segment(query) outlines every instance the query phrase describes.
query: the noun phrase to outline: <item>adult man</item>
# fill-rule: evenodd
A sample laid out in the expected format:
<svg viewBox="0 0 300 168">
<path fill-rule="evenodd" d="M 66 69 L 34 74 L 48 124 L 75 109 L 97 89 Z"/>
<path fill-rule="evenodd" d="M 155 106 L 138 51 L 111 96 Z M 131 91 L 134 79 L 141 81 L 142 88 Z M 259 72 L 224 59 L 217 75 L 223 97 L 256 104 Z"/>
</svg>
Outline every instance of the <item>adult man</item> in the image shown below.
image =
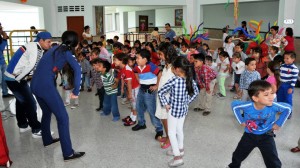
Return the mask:
<svg viewBox="0 0 300 168">
<path fill-rule="evenodd" d="M 172 30 L 170 24 L 168 23 L 166 23 L 165 26 L 166 31 L 165 36 L 165 38 L 169 37 L 170 39 L 170 41 L 172 41 L 176 38 L 176 34 L 174 30 Z"/>
<path fill-rule="evenodd" d="M 2 87 L 2 97 L 10 97 L 14 95 L 9 94 L 8 91 L 6 83 L 3 77 L 7 66 L 5 60 L 3 53 L 5 48 L 7 45 L 7 41 L 8 37 L 6 33 L 6 32 L 3 31 L 3 27 L 2 26 L 0 22 L 0 71 L 1 69 L 0 76 L 0 87 Z"/>
<path fill-rule="evenodd" d="M 39 32 L 34 42 L 30 42 L 21 47 L 17 50 L 9 63 L 4 76 L 8 87 L 13 93 L 16 99 L 16 116 L 21 133 L 30 130 L 29 125 L 32 130 L 32 138 L 41 138 L 41 124 L 37 119 L 37 115 L 36 111 L 37 109 L 36 102 L 33 96 L 30 88 L 27 81 L 30 81 L 39 61 L 43 55 L 44 50 L 48 50 L 51 46 L 51 41 L 52 35 L 48 32 Z"/>
</svg>

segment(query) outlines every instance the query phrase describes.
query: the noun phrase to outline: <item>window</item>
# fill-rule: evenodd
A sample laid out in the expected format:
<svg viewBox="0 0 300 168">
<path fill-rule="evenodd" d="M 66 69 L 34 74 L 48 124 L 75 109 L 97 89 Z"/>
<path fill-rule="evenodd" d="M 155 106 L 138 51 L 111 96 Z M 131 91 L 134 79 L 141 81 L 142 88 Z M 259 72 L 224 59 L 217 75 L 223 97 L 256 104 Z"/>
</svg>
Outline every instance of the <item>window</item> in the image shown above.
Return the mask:
<svg viewBox="0 0 300 168">
<path fill-rule="evenodd" d="M 114 31 L 113 30 L 113 25 L 112 18 L 112 14 L 106 14 L 105 17 L 105 28 L 106 32 Z"/>
</svg>

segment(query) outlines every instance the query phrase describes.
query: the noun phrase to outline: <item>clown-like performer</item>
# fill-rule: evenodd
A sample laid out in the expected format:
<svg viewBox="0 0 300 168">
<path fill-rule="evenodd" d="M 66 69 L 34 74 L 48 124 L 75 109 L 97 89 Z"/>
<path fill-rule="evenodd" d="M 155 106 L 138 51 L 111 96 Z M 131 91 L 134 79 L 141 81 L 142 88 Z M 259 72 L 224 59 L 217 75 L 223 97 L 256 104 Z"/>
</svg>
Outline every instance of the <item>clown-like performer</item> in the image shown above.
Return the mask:
<svg viewBox="0 0 300 168">
<path fill-rule="evenodd" d="M 30 42 L 21 47 L 16 51 L 14 55 L 10 61 L 6 70 L 4 78 L 6 82 L 8 87 L 13 93 L 16 99 L 16 116 L 19 128 L 21 133 L 28 131 L 31 126 L 32 134 L 32 138 L 39 138 L 42 136 L 41 131 L 41 125 L 37 118 L 37 107 L 36 103 L 29 86 L 27 82 L 31 80 L 32 76 L 36 70 L 37 65 L 42 57 L 45 50 L 48 50 L 51 46 L 51 41 L 52 35 L 48 32 L 40 32 L 34 42 Z"/>
<path fill-rule="evenodd" d="M 31 89 L 37 100 L 42 109 L 43 113 L 41 124 L 42 134 L 43 143 L 45 147 L 60 141 L 63 155 L 65 161 L 76 159 L 82 157 L 86 152 L 75 152 L 72 147 L 69 129 L 69 118 L 62 99 L 60 95 L 57 90 L 54 82 L 56 73 L 61 70 L 66 63 L 70 64 L 71 67 L 74 71 L 74 89 L 71 98 L 78 98 L 80 86 L 81 76 L 81 68 L 74 55 L 75 48 L 78 43 L 78 36 L 76 32 L 70 31 L 65 31 L 62 36 L 62 44 L 54 47 L 49 50 L 40 61 L 33 76 L 31 83 Z M 53 138 L 51 135 L 50 126 L 52 113 L 54 114 L 57 120 L 58 130 L 59 134 L 59 138 Z"/>
</svg>

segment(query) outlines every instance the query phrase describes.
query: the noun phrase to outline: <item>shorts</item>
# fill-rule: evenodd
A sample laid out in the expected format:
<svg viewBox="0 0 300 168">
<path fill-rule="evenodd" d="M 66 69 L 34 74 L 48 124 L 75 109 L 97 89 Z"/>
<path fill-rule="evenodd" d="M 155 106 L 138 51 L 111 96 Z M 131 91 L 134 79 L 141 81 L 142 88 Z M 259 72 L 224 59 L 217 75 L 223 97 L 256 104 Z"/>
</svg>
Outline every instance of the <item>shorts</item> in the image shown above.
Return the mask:
<svg viewBox="0 0 300 168">
<path fill-rule="evenodd" d="M 162 104 L 161 103 L 157 95 L 156 100 L 156 109 L 155 116 L 159 119 L 168 119 L 168 113 L 165 107 L 160 105 Z M 167 94 L 166 97 L 169 98 L 169 94 Z"/>
<path fill-rule="evenodd" d="M 240 82 L 240 80 L 241 74 L 238 74 L 234 73 L 234 82 L 235 84 L 239 84 Z"/>
</svg>

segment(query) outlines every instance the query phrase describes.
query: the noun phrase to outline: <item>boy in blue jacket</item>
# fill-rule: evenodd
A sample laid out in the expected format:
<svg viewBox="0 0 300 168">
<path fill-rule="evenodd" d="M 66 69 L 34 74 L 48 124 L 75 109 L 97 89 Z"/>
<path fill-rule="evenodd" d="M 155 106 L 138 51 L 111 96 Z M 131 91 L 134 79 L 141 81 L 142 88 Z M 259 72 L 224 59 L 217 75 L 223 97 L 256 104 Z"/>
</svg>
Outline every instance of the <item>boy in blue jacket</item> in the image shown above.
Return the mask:
<svg viewBox="0 0 300 168">
<path fill-rule="evenodd" d="M 267 168 L 281 168 L 281 163 L 278 156 L 274 139 L 275 136 L 274 131 L 279 129 L 284 124 L 291 112 L 291 105 L 284 103 L 273 102 L 274 98 L 274 94 L 272 91 L 271 84 L 265 81 L 258 80 L 251 83 L 248 90 L 248 94 L 252 101 L 251 102 L 233 101 L 232 104 L 232 109 L 239 123 L 244 127 L 245 127 L 245 131 L 235 151 L 233 152 L 232 161 L 229 165 L 230 168 L 238 168 L 241 166 L 241 162 L 246 158 L 255 147 L 258 147 L 262 154 L 265 164 Z M 281 112 L 279 117 L 276 121 L 276 113 Z M 245 113 L 243 118 L 241 114 L 242 110 Z"/>
</svg>

